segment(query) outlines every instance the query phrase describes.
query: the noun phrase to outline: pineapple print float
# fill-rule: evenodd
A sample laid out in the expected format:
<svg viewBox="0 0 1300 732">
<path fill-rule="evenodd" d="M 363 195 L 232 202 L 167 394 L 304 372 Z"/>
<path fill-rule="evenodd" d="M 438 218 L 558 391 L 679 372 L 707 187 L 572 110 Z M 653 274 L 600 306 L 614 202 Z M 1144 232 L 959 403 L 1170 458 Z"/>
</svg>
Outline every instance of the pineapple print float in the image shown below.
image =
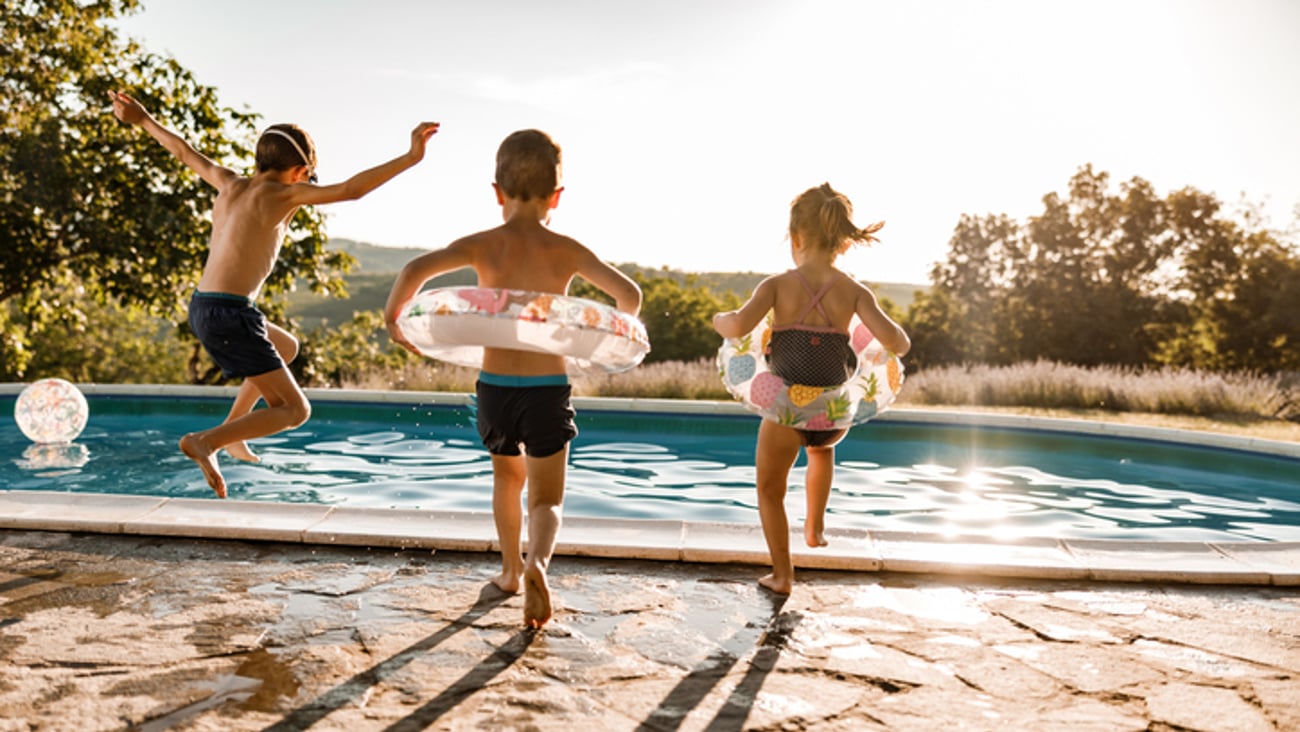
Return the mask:
<svg viewBox="0 0 1300 732">
<path fill-rule="evenodd" d="M 724 340 L 718 354 L 719 372 L 728 391 L 748 409 L 771 421 L 800 429 L 815 430 L 843 429 L 868 420 L 887 410 L 896 398 L 903 383 L 903 368 L 900 360 L 880 343 L 855 315 L 850 328 L 851 343 L 858 360 L 857 370 L 846 383 L 838 387 L 828 387 L 788 384 L 769 371 L 764 353 L 771 336 L 770 322 L 763 321 L 750 333 L 738 338 Z"/>
</svg>

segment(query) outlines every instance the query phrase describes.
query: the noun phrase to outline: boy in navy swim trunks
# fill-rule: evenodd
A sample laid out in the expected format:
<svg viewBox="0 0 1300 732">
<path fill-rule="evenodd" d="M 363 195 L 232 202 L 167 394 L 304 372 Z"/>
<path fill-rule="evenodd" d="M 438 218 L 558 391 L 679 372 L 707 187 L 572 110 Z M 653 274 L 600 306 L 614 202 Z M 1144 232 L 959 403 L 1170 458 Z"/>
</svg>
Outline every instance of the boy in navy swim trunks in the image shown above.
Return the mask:
<svg viewBox="0 0 1300 732">
<path fill-rule="evenodd" d="M 577 436 L 564 357 L 554 354 L 486 347 L 477 388 L 479 434 L 491 455 L 494 478 L 493 511 L 502 553 L 502 572 L 491 581 L 509 594 L 525 590 L 524 617 L 528 627 L 539 628 L 551 618 L 551 598 L 546 574 L 560 527 L 569 440 Z M 548 135 L 535 129 L 511 133 L 499 147 L 494 188 L 505 221 L 501 226 L 471 235 L 410 261 L 398 276 L 384 311 L 390 337 L 418 355 L 395 322 L 405 306 L 431 277 L 453 270 L 472 266 L 482 287 L 565 294 L 576 274 L 614 298 L 617 309 L 635 315 L 642 304 L 640 287 L 581 244 L 548 228 L 550 212 L 560 200 L 561 150 Z M 521 495 L 527 483 L 528 559 L 521 554 Z"/>
<path fill-rule="evenodd" d="M 423 159 L 428 139 L 438 131 L 438 123 L 420 123 L 412 133 L 408 152 L 339 183 L 315 186 L 316 153 L 311 138 L 295 125 L 275 125 L 266 130 L 256 145 L 256 174 L 247 178 L 207 158 L 177 135 L 159 124 L 138 102 L 123 92 L 109 92 L 115 116 L 126 124 L 139 125 L 218 192 L 212 211 L 212 228 L 208 257 L 190 306 L 190 324 L 197 337 L 226 376 L 244 379 L 227 419 L 217 427 L 183 436 L 179 448 L 200 466 L 207 481 L 219 497 L 226 497 L 226 485 L 215 455 L 222 448 L 238 459 L 257 462 L 245 441 L 301 425 L 310 415 L 309 403 L 286 366 L 297 354 L 298 342 L 289 332 L 268 322 L 253 303 L 273 267 L 292 217 L 300 206 L 358 199 Z M 253 411 L 259 397 L 266 402 L 267 409 Z"/>
</svg>

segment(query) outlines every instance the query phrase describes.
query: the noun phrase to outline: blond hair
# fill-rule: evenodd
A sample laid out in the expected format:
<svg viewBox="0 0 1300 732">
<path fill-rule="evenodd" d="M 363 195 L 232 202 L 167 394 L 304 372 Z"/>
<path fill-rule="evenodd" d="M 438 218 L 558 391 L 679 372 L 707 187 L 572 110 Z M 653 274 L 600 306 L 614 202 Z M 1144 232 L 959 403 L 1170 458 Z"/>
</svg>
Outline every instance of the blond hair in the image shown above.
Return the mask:
<svg viewBox="0 0 1300 732">
<path fill-rule="evenodd" d="M 808 246 L 820 250 L 830 251 L 837 255 L 842 254 L 852 245 L 873 243 L 879 241 L 875 235 L 884 225 L 883 220 L 859 229 L 852 221 L 853 207 L 848 198 L 835 190 L 827 182 L 803 192 L 792 202 L 789 229 L 791 235 L 798 234 Z"/>
</svg>

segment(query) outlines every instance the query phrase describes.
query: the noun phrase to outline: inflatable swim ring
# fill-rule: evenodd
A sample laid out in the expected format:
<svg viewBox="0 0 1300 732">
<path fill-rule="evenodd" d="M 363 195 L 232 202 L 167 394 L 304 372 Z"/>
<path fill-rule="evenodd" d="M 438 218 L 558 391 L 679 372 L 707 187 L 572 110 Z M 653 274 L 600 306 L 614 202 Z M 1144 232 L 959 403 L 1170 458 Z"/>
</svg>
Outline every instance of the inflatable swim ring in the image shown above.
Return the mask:
<svg viewBox="0 0 1300 732">
<path fill-rule="evenodd" d="M 612 373 L 628 370 L 640 363 L 651 348 L 642 321 L 610 306 L 585 299 L 549 293 L 476 287 L 450 287 L 421 291 L 407 304 L 397 322 L 404 336 L 423 354 L 445 362 L 480 368 L 485 347 L 532 351 L 565 356 L 570 374 Z"/>
<path fill-rule="evenodd" d="M 839 387 L 821 387 L 786 383 L 769 370 L 765 354 L 771 337 L 771 324 L 766 318 L 750 333 L 742 337 L 725 340 L 718 353 L 718 363 L 723 383 L 729 392 L 749 409 L 774 422 L 799 429 L 814 430 L 842 429 L 869 420 L 887 409 L 897 397 L 903 381 L 903 367 L 898 357 L 884 347 L 855 315 L 850 325 L 851 343 L 859 364 L 850 380 Z"/>
</svg>

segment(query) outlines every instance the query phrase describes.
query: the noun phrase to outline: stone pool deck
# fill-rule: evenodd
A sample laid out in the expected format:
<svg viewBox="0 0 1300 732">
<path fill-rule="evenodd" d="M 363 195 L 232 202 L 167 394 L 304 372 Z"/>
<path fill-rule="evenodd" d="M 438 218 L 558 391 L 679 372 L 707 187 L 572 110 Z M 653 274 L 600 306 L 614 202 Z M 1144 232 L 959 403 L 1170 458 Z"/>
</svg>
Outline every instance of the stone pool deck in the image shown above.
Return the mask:
<svg viewBox="0 0 1300 732">
<path fill-rule="evenodd" d="M 753 582 L 763 569 L 746 564 L 561 556 L 552 567 L 557 617 L 538 634 L 522 630 L 521 598 L 487 588 L 498 562 L 492 552 L 371 547 L 9 527 L 0 529 L 0 730 L 538 730 L 1283 730 L 1300 729 L 1300 593 L 1291 587 L 991 577 L 960 561 L 943 574 L 806 569 L 788 599 L 766 593 Z"/>
<path fill-rule="evenodd" d="M 494 526 L 486 514 L 0 489 L 0 732 L 11 730 L 638 730 L 1300 730 L 1300 542 L 1147 543 L 1044 538 L 1013 540 L 832 529 L 827 549 L 796 551 L 800 582 L 787 599 L 756 586 L 768 557 L 758 525 L 567 518 L 552 575 L 558 614 L 541 633 L 522 628 L 522 598 L 495 593 L 486 582 L 498 569 Z M 1009 416 L 945 413 L 945 421 L 1165 440 L 1300 458 L 1300 445 L 1150 428 Z M 665 407 L 647 400 L 598 400 L 579 409 L 659 410 Z M 331 393 L 312 400 L 407 401 L 427 396 Z M 675 403 L 674 411 L 734 412 L 735 405 Z M 889 419 L 927 422 L 937 415 L 896 411 Z M 126 393 L 122 387 L 90 387 L 86 393 Z"/>
</svg>

